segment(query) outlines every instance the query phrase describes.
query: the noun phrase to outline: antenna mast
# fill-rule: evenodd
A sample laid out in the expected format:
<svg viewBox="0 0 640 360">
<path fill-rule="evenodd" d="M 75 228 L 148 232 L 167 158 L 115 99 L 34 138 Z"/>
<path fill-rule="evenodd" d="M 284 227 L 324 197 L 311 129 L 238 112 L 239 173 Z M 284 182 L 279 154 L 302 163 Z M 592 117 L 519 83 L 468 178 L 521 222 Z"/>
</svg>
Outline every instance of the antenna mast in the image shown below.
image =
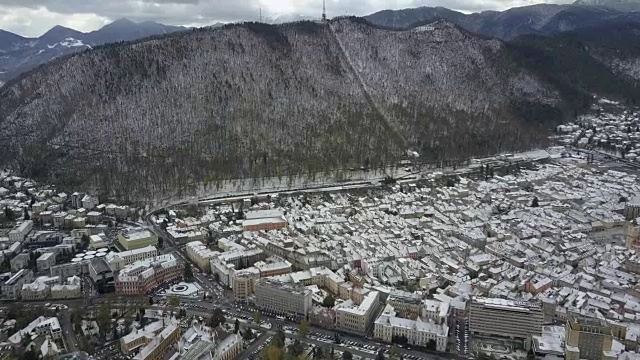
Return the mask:
<svg viewBox="0 0 640 360">
<path fill-rule="evenodd" d="M 322 21 L 325 22 L 326 22 L 327 18 L 326 20 L 326 0 L 323 0 L 323 6 Z"/>
<path fill-rule="evenodd" d="M 262 10 L 260 6 L 259 13 L 259 22 L 262 23 Z"/>
</svg>

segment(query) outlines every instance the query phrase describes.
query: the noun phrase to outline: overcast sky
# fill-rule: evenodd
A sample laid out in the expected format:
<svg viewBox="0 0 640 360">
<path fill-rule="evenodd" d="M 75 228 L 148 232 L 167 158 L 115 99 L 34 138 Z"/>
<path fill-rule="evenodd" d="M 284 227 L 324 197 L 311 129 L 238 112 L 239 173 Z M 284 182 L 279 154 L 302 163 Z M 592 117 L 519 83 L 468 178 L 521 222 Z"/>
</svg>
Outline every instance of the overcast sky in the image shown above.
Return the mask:
<svg viewBox="0 0 640 360">
<path fill-rule="evenodd" d="M 219 22 L 229 22 L 249 20 L 258 20 L 260 7 L 264 16 L 275 16 L 291 14 L 320 17 L 323 0 L 0 0 L 0 28 L 25 36 L 39 36 L 55 25 L 62 25 L 82 31 L 91 31 L 119 18 L 126 17 L 134 21 L 151 20 L 174 25 L 201 26 Z M 442 6 L 466 12 L 475 12 L 485 10 L 499 10 L 538 3 L 568 3 L 574 0 L 327 0 L 327 16 L 350 15 L 364 15 L 386 9 L 397 9 L 422 6 Z"/>
</svg>

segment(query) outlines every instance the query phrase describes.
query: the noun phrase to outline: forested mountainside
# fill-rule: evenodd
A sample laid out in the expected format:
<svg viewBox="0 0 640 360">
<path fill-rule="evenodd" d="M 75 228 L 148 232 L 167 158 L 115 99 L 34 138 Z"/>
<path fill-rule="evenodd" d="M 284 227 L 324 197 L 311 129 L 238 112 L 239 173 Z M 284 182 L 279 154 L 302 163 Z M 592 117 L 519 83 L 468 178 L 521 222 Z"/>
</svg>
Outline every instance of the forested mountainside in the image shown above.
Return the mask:
<svg viewBox="0 0 640 360">
<path fill-rule="evenodd" d="M 640 23 L 640 12 L 631 12 L 605 6 L 582 4 L 566 5 L 544 4 L 534 5 L 509 9 L 501 12 L 495 11 L 485 11 L 480 13 L 466 14 L 439 7 L 434 8 L 428 7 L 413 8 L 393 11 L 387 10 L 375 13 L 365 18 L 373 24 L 390 27 L 410 27 L 443 19 L 451 22 L 469 31 L 479 34 L 506 40 L 510 40 L 523 35 L 552 35 L 567 31 L 579 30 L 599 26 L 614 25 L 624 23 Z"/>
<path fill-rule="evenodd" d="M 141 198 L 186 192 L 197 183 L 212 183 L 221 179 L 255 176 L 286 176 L 368 164 L 376 168 L 396 161 L 407 148 L 418 149 L 424 159 L 452 159 L 527 148 L 546 142 L 546 131 L 561 119 L 561 96 L 552 86 L 518 64 L 502 41 L 479 38 L 443 21 L 434 25 L 434 31 L 394 31 L 377 28 L 360 19 L 333 20 L 330 25 L 306 22 L 274 26 L 251 23 L 227 26 L 218 30 L 193 31 L 131 44 L 108 45 L 55 62 L 7 84 L 0 93 L 0 140 L 4 153 L 1 165 L 13 165 L 29 176 L 90 188 L 122 198 Z"/>
<path fill-rule="evenodd" d="M 562 94 L 566 102 L 577 108 L 582 105 L 595 94 L 610 96 L 632 105 L 640 104 L 640 43 L 637 39 L 640 35 L 640 24 L 625 23 L 600 26 L 549 36 L 528 35 L 520 37 L 509 43 L 508 47 L 521 64 L 555 86 Z"/>
</svg>

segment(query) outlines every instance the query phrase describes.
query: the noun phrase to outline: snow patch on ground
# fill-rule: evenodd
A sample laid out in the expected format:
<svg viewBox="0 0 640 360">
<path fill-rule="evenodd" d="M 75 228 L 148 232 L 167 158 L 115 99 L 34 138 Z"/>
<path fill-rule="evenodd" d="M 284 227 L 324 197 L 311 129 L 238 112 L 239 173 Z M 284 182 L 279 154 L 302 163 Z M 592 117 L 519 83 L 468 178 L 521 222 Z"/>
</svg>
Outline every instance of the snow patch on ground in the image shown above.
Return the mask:
<svg viewBox="0 0 640 360">
<path fill-rule="evenodd" d="M 79 40 L 69 37 L 70 38 L 67 38 L 63 41 L 52 45 L 48 45 L 46 46 L 50 49 L 55 49 L 59 44 L 60 46 L 69 48 L 76 47 L 89 46 L 84 44 L 81 40 Z"/>
</svg>

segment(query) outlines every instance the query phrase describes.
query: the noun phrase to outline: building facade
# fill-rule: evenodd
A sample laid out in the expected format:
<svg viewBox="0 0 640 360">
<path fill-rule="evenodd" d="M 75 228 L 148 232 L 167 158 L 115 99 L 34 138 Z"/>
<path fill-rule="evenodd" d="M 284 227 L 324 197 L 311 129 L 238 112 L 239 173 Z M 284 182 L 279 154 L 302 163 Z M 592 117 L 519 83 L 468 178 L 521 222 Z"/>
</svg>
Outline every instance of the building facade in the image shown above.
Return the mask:
<svg viewBox="0 0 640 360">
<path fill-rule="evenodd" d="M 46 252 L 41 255 L 36 261 L 38 271 L 44 271 L 48 270 L 53 266 L 55 265 L 56 261 L 56 257 L 54 253 L 50 252 Z"/>
<path fill-rule="evenodd" d="M 449 329 L 446 323 L 440 324 L 430 321 L 426 322 L 397 317 L 395 315 L 395 311 L 392 306 L 388 305 L 382 315 L 376 319 L 374 326 L 374 336 L 375 338 L 388 343 L 392 343 L 395 337 L 405 337 L 410 345 L 424 347 L 428 347 L 429 343 L 434 342 L 436 351 L 446 351 Z"/>
<path fill-rule="evenodd" d="M 159 360 L 163 358 L 169 348 L 179 340 L 180 336 L 180 327 L 172 323 L 166 327 L 156 336 L 151 339 L 133 359 L 136 360 Z"/>
<path fill-rule="evenodd" d="M 184 269 L 183 265 L 179 264 L 172 254 L 167 254 L 135 262 L 122 269 L 116 278 L 115 283 L 116 293 L 126 295 L 143 295 L 148 293 L 162 284 L 175 281 L 182 278 L 184 274 Z"/>
<path fill-rule="evenodd" d="M 606 322 L 595 319 L 582 319 L 572 318 L 567 321 L 565 329 L 565 358 L 568 360 L 588 359 L 593 360 L 612 360 L 616 358 L 615 354 L 611 351 L 613 342 L 613 336 L 611 328 Z"/>
<path fill-rule="evenodd" d="M 26 220 L 19 225 L 14 229 L 10 231 L 8 235 L 9 237 L 9 241 L 12 242 L 20 242 L 24 240 L 28 233 L 32 230 L 33 226 L 33 221 L 31 220 Z"/>
<path fill-rule="evenodd" d="M 34 278 L 33 271 L 26 269 L 22 269 L 15 274 L 5 282 L 2 286 L 2 294 L 3 298 L 15 300 L 19 299 L 23 284 L 27 284 L 32 282 Z"/>
<path fill-rule="evenodd" d="M 186 244 L 185 248 L 186 250 L 187 257 L 194 262 L 199 269 L 206 272 L 210 272 L 211 268 L 210 263 L 213 258 L 217 257 L 221 253 L 214 251 L 210 250 L 207 246 L 200 241 L 194 241 Z"/>
<path fill-rule="evenodd" d="M 122 247 L 126 250 L 131 250 L 143 248 L 149 246 L 157 246 L 158 242 L 158 237 L 154 234 L 147 230 L 138 229 L 131 231 L 125 232 L 118 234 L 118 241 Z"/>
<path fill-rule="evenodd" d="M 254 289 L 255 291 L 255 304 L 261 310 L 273 314 L 287 316 L 291 316 L 295 318 L 303 318 L 307 316 L 312 306 L 312 292 L 301 285 L 284 283 L 267 278 L 256 280 Z"/>
<path fill-rule="evenodd" d="M 544 317 L 541 304 L 508 300 L 496 298 L 487 298 L 477 297 L 472 299 L 470 310 L 470 331 L 475 334 L 518 339 L 528 339 L 533 335 L 541 335 L 542 328 Z"/>
<path fill-rule="evenodd" d="M 246 269 L 234 273 L 233 282 L 233 292 L 235 301 L 241 300 L 245 300 L 250 296 L 254 294 L 254 285 L 256 281 L 260 278 L 260 272 L 256 269 Z"/>
<path fill-rule="evenodd" d="M 152 246 L 146 246 L 146 247 L 117 253 L 115 252 L 111 252 L 105 257 L 108 264 L 109 264 L 113 271 L 119 271 L 126 266 L 135 262 L 143 260 L 157 256 L 158 254 L 156 247 Z"/>
<path fill-rule="evenodd" d="M 365 297 L 361 304 L 357 305 L 350 300 L 348 300 L 339 305 L 336 311 L 336 328 L 342 331 L 359 334 L 364 334 L 368 333 L 380 308 L 380 293 L 376 291 L 370 291 Z"/>
</svg>

